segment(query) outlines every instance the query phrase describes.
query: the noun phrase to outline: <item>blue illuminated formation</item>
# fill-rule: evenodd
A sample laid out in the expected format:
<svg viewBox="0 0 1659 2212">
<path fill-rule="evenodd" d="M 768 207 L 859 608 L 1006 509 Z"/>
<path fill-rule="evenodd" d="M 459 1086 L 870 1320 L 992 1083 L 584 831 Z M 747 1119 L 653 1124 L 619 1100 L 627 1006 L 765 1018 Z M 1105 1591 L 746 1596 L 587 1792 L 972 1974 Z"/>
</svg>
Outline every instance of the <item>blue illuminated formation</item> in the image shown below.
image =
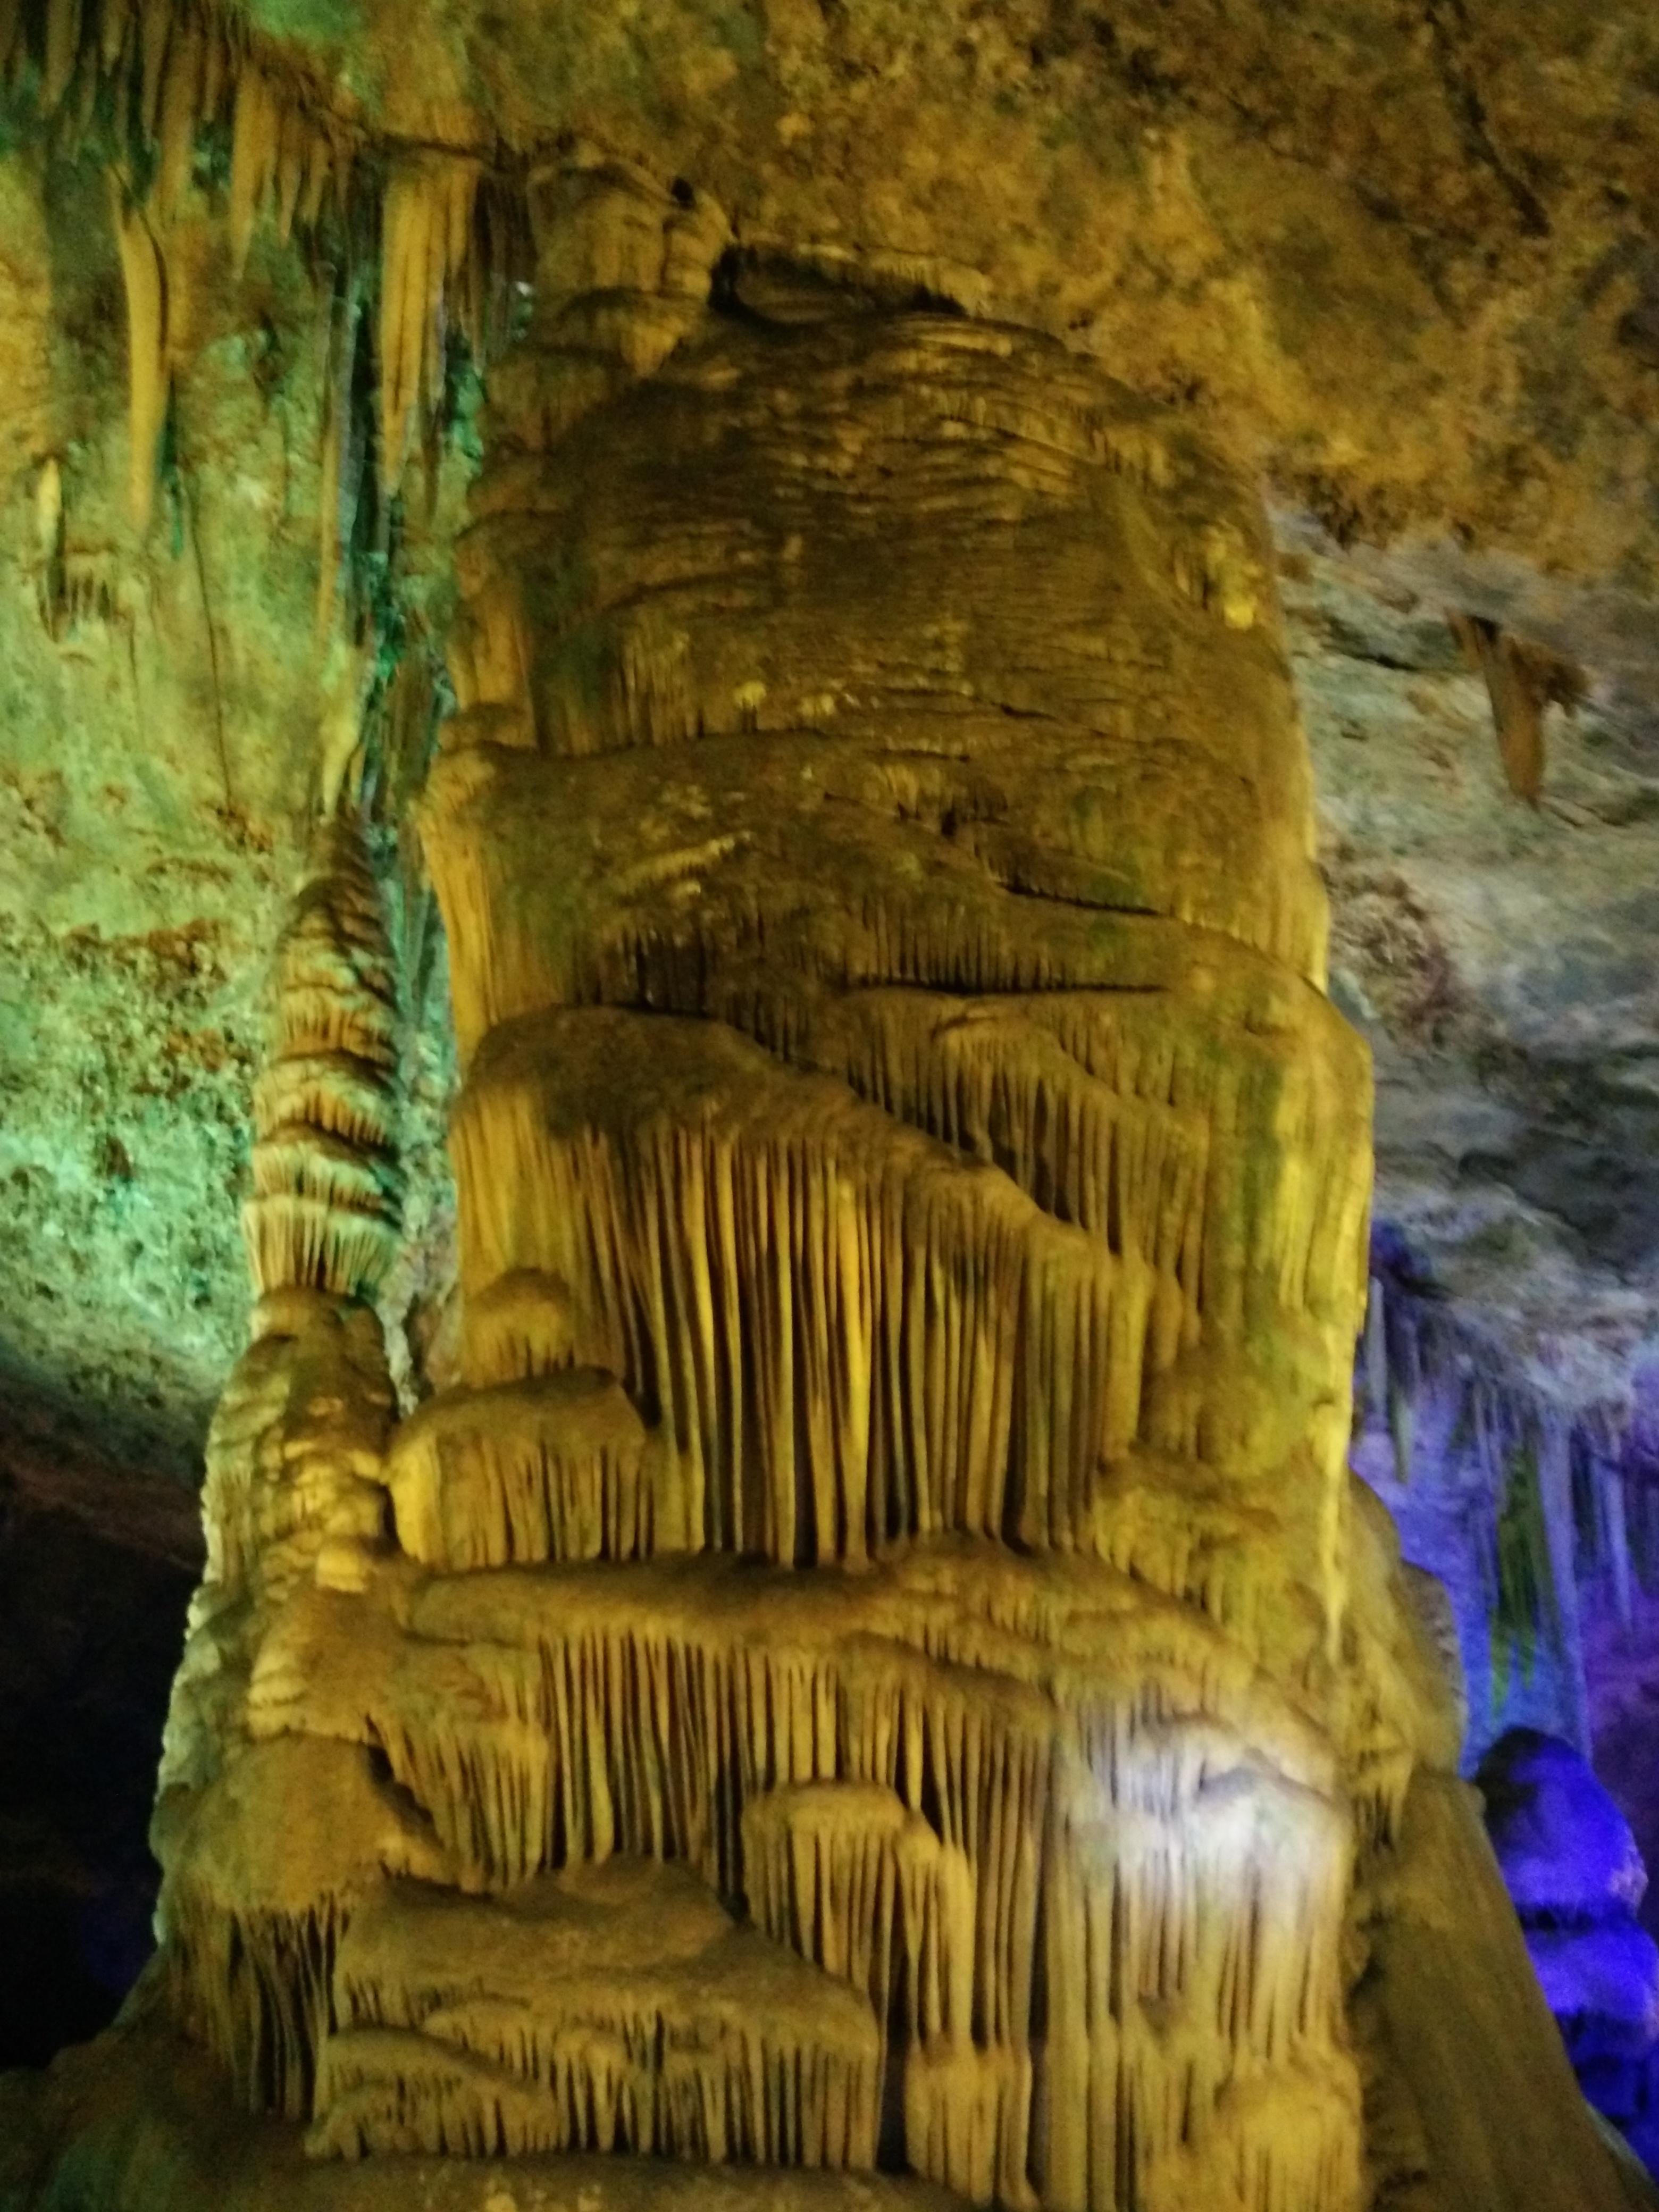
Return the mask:
<svg viewBox="0 0 1659 2212">
<path fill-rule="evenodd" d="M 1637 1918 L 1648 1877 L 1631 1828 L 1583 1758 L 1565 1741 L 1528 1728 L 1510 1729 L 1487 1753 L 1476 1778 L 1486 1799 L 1487 1827 L 1508 1888 L 1523 1923 L 1529 1954 L 1587 2097 L 1625 2136 L 1651 2171 L 1659 2172 L 1659 1948 Z"/>
</svg>

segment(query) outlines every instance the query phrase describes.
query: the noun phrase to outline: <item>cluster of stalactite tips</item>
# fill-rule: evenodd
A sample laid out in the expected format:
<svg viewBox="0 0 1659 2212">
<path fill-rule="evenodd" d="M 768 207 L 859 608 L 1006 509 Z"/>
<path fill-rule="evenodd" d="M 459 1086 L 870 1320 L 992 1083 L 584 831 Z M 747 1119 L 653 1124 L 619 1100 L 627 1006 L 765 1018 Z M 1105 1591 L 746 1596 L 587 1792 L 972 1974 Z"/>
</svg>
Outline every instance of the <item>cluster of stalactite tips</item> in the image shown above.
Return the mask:
<svg viewBox="0 0 1659 2212">
<path fill-rule="evenodd" d="M 449 934 L 466 1085 L 454 1121 L 465 1316 L 459 1382 L 398 1421 L 372 1297 L 396 1242 L 394 978 L 351 820 L 328 824 L 276 957 L 277 1038 L 255 1103 L 254 1340 L 228 1386 L 209 1441 L 209 1558 L 169 1721 L 155 1829 L 170 2002 L 256 2108 L 303 2121 L 318 2156 L 602 2151 L 927 2176 L 977 2203 L 1081 2212 L 1354 2212 L 1363 2187 L 1359 2075 L 1346 2021 L 1355 1865 L 1392 1843 L 1414 1763 L 1447 1757 L 1383 1543 L 1349 1503 L 1344 1462 L 1367 1184 L 1364 1064 L 1320 992 L 1322 911 L 1306 838 L 1307 787 L 1251 504 L 1200 453 L 1060 349 L 944 311 L 906 268 L 871 270 L 843 312 L 821 266 L 759 269 L 737 313 L 708 303 L 720 227 L 630 170 L 577 162 L 546 184 L 537 331 L 496 390 L 496 456 L 463 558 L 452 719 L 422 825 Z"/>
<path fill-rule="evenodd" d="M 1545 1720 L 1589 1752 L 1590 1723 L 1585 1651 L 1589 1608 L 1609 1603 L 1621 1636 L 1635 1633 L 1639 1601 L 1659 1588 L 1659 1495 L 1650 1467 L 1609 1418 L 1573 1415 L 1518 1378 L 1488 1346 L 1469 1334 L 1413 1261 L 1403 1237 L 1385 1225 L 1375 1234 L 1367 1314 L 1356 1361 L 1356 1459 L 1384 1488 L 1409 1540 L 1443 1561 L 1447 1580 L 1476 1601 L 1485 1649 L 1468 1650 L 1472 1728 L 1480 1741 L 1500 1734 L 1507 1718 Z M 1434 1531 L 1449 1522 L 1458 1533 L 1455 1541 Z"/>
<path fill-rule="evenodd" d="M 200 0 L 23 0 L 0 8 L 0 98 L 20 128 L 47 129 L 57 152 L 103 165 L 126 303 L 131 508 L 141 532 L 151 523 L 158 482 L 178 461 L 175 380 L 185 332 L 202 319 L 197 290 L 240 276 L 262 227 L 280 247 L 301 241 L 318 295 L 323 337 L 319 413 L 319 628 L 332 623 L 354 538 L 369 512 L 383 552 L 389 511 L 414 451 L 433 456 L 447 408 L 454 348 L 480 367 L 505 337 L 528 256 L 524 163 L 491 162 L 468 143 L 465 111 L 417 143 L 374 135 L 292 46 L 254 30 L 244 12 Z M 53 630 L 99 611 L 112 587 L 101 574 L 62 573 L 60 463 L 48 457 L 40 472 L 42 614 Z M 224 240 L 222 264 L 198 251 L 202 228 Z"/>
</svg>

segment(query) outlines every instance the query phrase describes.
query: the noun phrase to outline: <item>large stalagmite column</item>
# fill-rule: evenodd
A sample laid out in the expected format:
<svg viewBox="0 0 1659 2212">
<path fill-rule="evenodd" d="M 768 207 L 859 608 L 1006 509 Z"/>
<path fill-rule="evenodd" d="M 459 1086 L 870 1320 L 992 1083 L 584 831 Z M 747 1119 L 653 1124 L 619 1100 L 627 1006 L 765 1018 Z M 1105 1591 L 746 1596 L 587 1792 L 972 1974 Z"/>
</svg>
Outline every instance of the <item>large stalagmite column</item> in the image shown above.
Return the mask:
<svg viewBox="0 0 1659 2212">
<path fill-rule="evenodd" d="M 180 1700 L 212 1753 L 173 1761 L 163 1825 L 174 1987 L 249 2098 L 309 2117 L 317 2154 L 588 2149 L 929 2176 L 980 2202 L 1074 2212 L 1352 2212 L 1360 2200 L 1360 2101 L 1344 2021 L 1344 1929 L 1355 1850 L 1391 1831 L 1412 1752 L 1346 1623 L 1345 1450 L 1369 1163 L 1364 1056 L 1322 994 L 1323 899 L 1310 857 L 1309 787 L 1253 495 L 1170 422 L 1048 340 L 956 313 L 915 270 L 810 254 L 738 257 L 695 195 L 577 161 L 541 179 L 538 324 L 501 377 L 452 660 L 458 696 L 423 823 L 448 931 L 465 1082 L 453 1129 L 463 1242 L 465 1376 L 362 1462 L 384 1487 L 384 1528 L 338 1532 L 253 1620 L 230 1692 Z M 271 1815 L 286 1788 L 306 1807 L 304 1850 Z"/>
<path fill-rule="evenodd" d="M 819 257 L 729 258 L 704 308 L 714 225 L 630 173 L 578 166 L 543 180 L 540 319 L 498 404 L 453 663 L 461 702 L 427 805 L 427 845 L 447 922 L 466 1082 L 454 1129 L 472 1389 L 428 1413 L 393 1455 L 399 1532 L 437 1570 L 560 1561 L 556 1601 L 527 1576 L 503 1582 L 559 1686 L 532 1724 L 552 1734 L 507 1795 L 532 1820 L 484 1835 L 459 1776 L 406 1759 L 492 1880 L 623 1852 L 684 1860 L 771 1938 L 872 1997 L 881 2097 L 829 2136 L 798 2117 L 763 2153 L 859 2164 L 877 2152 L 1005 2204 L 1349 2206 L 1358 2188 L 1358 2124 L 1338 1956 L 1354 1826 L 1386 1819 L 1399 1768 L 1340 1771 L 1334 1692 L 1344 1599 L 1338 1536 L 1369 1164 L 1364 1054 L 1322 997 L 1324 900 L 1310 858 L 1309 775 L 1274 617 L 1258 503 L 1180 428 L 1050 342 L 954 313 L 903 270 L 836 271 Z"/>
</svg>

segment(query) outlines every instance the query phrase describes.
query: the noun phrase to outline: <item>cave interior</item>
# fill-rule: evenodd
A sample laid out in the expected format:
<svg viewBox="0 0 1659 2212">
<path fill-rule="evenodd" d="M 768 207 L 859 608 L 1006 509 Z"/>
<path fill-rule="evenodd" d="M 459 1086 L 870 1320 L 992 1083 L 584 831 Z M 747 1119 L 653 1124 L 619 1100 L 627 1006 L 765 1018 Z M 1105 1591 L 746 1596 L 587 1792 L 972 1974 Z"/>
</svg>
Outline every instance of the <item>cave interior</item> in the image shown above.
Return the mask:
<svg viewBox="0 0 1659 2212">
<path fill-rule="evenodd" d="M 672 2201 L 684 2212 L 1613 2212 L 1659 2203 L 1659 21 L 1640 0 L 0 0 L 0 2212 L 621 2212 Z"/>
</svg>

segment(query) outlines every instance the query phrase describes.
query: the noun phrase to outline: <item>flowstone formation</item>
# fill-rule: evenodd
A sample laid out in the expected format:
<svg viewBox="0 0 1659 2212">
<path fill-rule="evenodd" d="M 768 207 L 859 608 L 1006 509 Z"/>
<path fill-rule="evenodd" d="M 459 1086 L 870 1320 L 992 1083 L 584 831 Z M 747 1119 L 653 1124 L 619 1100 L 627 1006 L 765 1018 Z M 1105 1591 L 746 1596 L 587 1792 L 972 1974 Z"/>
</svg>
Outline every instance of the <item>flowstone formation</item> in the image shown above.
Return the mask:
<svg viewBox="0 0 1659 2212">
<path fill-rule="evenodd" d="M 688 2132 L 664 2081 L 615 2098 L 562 2055 L 593 2023 L 541 1973 L 424 2014 L 408 1984 L 367 2008 L 402 2032 L 340 2073 L 348 2033 L 328 2046 L 326 2141 L 432 2148 L 594 2142 L 864 2167 L 884 2154 L 982 2203 L 1348 2205 L 1359 2191 L 1358 2086 L 1343 2031 L 1341 1941 L 1357 1805 L 1369 1832 L 1389 1832 L 1411 1755 L 1394 1742 L 1345 1764 L 1334 1665 L 1341 1646 L 1343 1389 L 1366 1191 L 1364 1066 L 1319 994 L 1323 907 L 1306 852 L 1307 791 L 1249 501 L 1147 410 L 1044 341 L 951 314 L 896 270 L 852 289 L 786 259 L 726 265 L 721 313 L 701 307 L 715 226 L 626 171 L 576 166 L 542 179 L 539 329 L 507 386 L 463 574 L 455 719 L 427 802 L 427 843 L 448 927 L 466 1085 L 454 1126 L 471 1385 L 393 1449 L 398 1524 L 428 1565 L 412 1633 L 469 1651 L 471 1713 L 436 1741 L 410 1700 L 381 1729 L 390 1765 L 477 1881 L 508 1885 L 619 1857 L 684 1864 L 769 1939 L 778 2060 L 705 2033 L 711 2118 Z"/>
<path fill-rule="evenodd" d="M 287 2121 L 216 2166 L 222 2203 L 399 2203 L 479 2159 L 559 2189 L 545 2156 L 724 2169 L 698 2204 L 960 2201 L 1038 2212 L 1352 2212 L 1371 2201 L 1573 2212 L 1623 2201 L 1555 2045 L 1469 1798 L 1453 1778 L 1459 1722 L 1389 1531 L 1346 1476 L 1352 1351 L 1364 1297 L 1368 1079 L 1363 1049 L 1323 997 L 1324 898 L 1310 856 L 1310 792 L 1253 496 L 1182 428 L 1045 337 L 965 315 L 902 261 L 741 252 L 698 193 L 576 149 L 532 180 L 539 263 L 534 327 L 498 374 L 450 661 L 457 702 L 422 807 L 466 1078 L 453 1122 L 464 1302 L 459 1381 L 399 1425 L 371 1297 L 394 1239 L 392 977 L 349 821 L 329 828 L 279 955 L 280 1046 L 262 1083 L 249 1237 L 261 1300 L 210 1443 L 209 1560 L 170 1722 L 156 1822 L 162 1952 L 126 2038 L 186 2033 L 254 2114 Z M 1504 2051 L 1460 2033 L 1461 1978 L 1498 1989 Z M 303 2128 L 310 2178 L 239 2194 L 258 2143 L 279 2167 Z"/>
</svg>

